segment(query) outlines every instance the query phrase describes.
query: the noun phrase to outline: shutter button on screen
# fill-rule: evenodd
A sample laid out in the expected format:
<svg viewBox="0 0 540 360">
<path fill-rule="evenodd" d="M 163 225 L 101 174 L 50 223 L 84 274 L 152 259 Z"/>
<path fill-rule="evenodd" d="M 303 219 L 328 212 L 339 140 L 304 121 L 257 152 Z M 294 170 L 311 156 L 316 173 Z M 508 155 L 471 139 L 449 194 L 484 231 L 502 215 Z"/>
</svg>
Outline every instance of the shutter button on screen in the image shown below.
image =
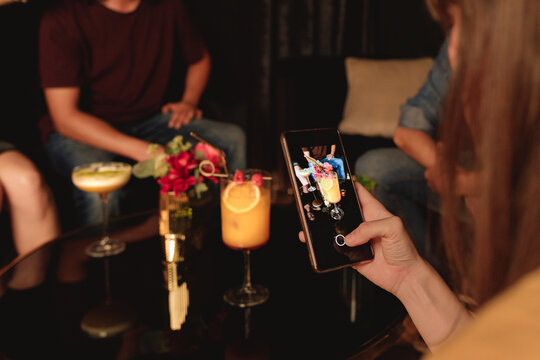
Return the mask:
<svg viewBox="0 0 540 360">
<path fill-rule="evenodd" d="M 341 234 L 337 234 L 334 239 L 337 245 L 341 247 L 346 245 L 345 242 L 345 236 Z"/>
</svg>

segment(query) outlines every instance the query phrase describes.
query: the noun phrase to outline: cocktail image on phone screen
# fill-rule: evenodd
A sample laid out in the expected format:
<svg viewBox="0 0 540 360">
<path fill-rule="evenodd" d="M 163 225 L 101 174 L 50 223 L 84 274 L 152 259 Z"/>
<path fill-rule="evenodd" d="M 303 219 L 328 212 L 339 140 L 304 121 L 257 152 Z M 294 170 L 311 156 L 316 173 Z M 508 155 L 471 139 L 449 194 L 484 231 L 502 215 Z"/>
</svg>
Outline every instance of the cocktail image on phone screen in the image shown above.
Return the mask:
<svg viewBox="0 0 540 360">
<path fill-rule="evenodd" d="M 363 220 L 354 185 L 339 134 L 335 129 L 315 129 L 302 131 L 292 131 L 284 133 L 281 139 L 291 181 L 294 189 L 297 206 L 301 218 L 312 265 L 317 272 L 325 272 L 372 258 L 371 246 L 349 247 L 345 244 L 345 236 L 357 227 Z"/>
<path fill-rule="evenodd" d="M 340 183 L 344 183 L 346 178 L 343 159 L 335 156 L 336 144 L 328 145 L 319 145 L 307 147 L 302 147 L 302 152 L 309 166 L 309 170 L 316 182 L 325 206 L 323 210 L 328 209 L 332 203 L 333 206 L 329 213 L 332 218 L 339 221 L 344 215 L 343 210 L 337 204 L 341 201 L 342 191 L 344 196 L 345 189 L 340 187 Z"/>
</svg>

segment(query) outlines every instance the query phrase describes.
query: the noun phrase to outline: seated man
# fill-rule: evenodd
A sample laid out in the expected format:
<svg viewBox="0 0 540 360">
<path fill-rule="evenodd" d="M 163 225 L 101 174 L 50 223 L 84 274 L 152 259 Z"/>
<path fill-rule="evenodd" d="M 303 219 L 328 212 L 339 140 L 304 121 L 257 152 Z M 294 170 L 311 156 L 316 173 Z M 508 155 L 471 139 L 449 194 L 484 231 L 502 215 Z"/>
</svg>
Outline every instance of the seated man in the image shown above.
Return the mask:
<svg viewBox="0 0 540 360">
<path fill-rule="evenodd" d="M 401 107 L 401 114 L 398 125 L 394 134 L 394 142 L 398 148 L 387 148 L 372 150 L 367 152 L 358 158 L 355 164 L 355 173 L 364 175 L 376 181 L 375 196 L 388 210 L 402 219 L 411 237 L 414 241 L 420 253 L 424 254 L 426 226 L 426 204 L 437 208 L 437 195 L 428 186 L 424 172 L 437 165 L 436 142 L 435 137 L 439 124 L 441 103 L 449 80 L 450 70 L 448 55 L 448 40 L 442 46 L 429 73 L 426 81 L 413 98 L 407 100 L 406 104 Z"/>
<path fill-rule="evenodd" d="M 323 163 L 329 163 L 336 172 L 337 176 L 340 181 L 345 179 L 346 175 L 345 174 L 343 160 L 340 158 L 335 157 L 336 144 L 331 144 L 329 150 L 327 145 L 316 146 L 308 147 L 303 147 L 302 151 L 307 161 L 310 168 L 314 166 L 313 160 L 317 160 Z"/>
<path fill-rule="evenodd" d="M 99 161 L 122 160 L 131 162 L 149 159 L 148 146 L 152 143 L 165 144 L 177 135 L 183 135 L 186 140 L 197 142 L 188 134 L 192 131 L 225 152 L 229 170 L 246 168 L 246 143 L 244 131 L 236 125 L 204 119 L 198 104 L 207 82 L 210 70 L 210 57 L 200 35 L 193 26 L 183 2 L 174 0 L 153 1 L 143 0 L 108 0 L 104 1 L 62 1 L 44 12 L 40 28 L 40 73 L 49 115 L 42 119 L 47 152 L 54 168 L 68 180 L 75 165 Z M 98 197 L 80 191 L 73 187 L 75 203 L 78 208 L 79 225 L 101 221 L 101 212 Z M 118 214 L 120 193 L 125 189 L 112 193 L 110 199 L 111 215 Z M 184 84 L 183 91 L 170 96 L 170 88 Z M 180 73 L 185 75 L 180 83 L 173 75 Z"/>
</svg>

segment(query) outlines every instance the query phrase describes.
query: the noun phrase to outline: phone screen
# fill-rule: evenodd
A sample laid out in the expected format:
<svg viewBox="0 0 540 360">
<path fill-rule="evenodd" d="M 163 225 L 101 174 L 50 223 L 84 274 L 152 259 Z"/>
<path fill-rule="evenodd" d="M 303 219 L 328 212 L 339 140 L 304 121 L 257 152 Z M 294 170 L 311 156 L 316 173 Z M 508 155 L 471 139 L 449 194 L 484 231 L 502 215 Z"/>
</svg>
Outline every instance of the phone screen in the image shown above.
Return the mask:
<svg viewBox="0 0 540 360">
<path fill-rule="evenodd" d="M 354 186 L 353 179 L 344 151 L 339 133 L 336 129 L 315 129 L 311 130 L 289 131 L 282 134 L 282 144 L 297 204 L 310 253 L 312 265 L 316 271 L 324 272 L 336 269 L 370 259 L 374 256 L 370 244 L 354 247 L 348 247 L 344 241 L 345 236 L 357 227 L 363 221 L 363 217 Z"/>
</svg>

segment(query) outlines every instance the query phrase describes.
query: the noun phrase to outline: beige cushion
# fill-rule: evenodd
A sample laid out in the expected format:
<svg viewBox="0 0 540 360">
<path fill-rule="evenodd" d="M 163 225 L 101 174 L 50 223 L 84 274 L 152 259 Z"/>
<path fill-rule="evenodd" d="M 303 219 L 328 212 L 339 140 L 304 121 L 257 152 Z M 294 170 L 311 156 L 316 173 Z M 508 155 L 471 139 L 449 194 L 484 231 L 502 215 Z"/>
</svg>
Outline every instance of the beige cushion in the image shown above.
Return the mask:
<svg viewBox="0 0 540 360">
<path fill-rule="evenodd" d="M 433 62 L 432 58 L 405 59 L 393 60 L 372 60 L 348 57 L 345 61 L 348 89 L 342 120 L 338 127 L 342 133 L 355 135 L 392 137 L 400 115 L 400 105 L 404 104 L 407 99 L 415 95 L 426 79 Z"/>
</svg>

